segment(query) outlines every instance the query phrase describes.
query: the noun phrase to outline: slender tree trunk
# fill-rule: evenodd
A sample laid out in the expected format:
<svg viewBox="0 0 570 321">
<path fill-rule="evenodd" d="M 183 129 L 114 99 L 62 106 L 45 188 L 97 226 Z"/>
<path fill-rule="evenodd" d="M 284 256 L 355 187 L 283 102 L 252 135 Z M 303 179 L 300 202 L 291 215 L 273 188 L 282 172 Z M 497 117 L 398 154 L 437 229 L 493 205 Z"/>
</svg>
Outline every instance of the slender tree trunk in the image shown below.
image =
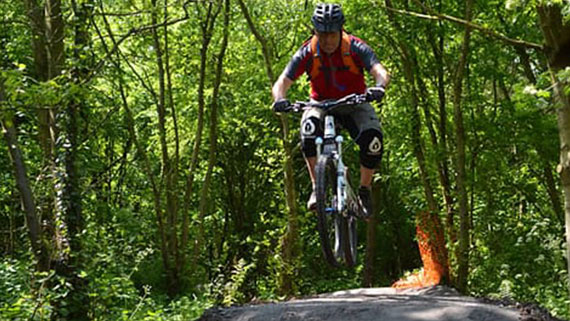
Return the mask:
<svg viewBox="0 0 570 321">
<path fill-rule="evenodd" d="M 466 187 L 466 171 L 465 148 L 466 142 L 463 118 L 462 105 L 462 90 L 463 80 L 469 52 L 471 28 L 466 25 L 460 59 L 456 68 L 454 79 L 454 84 L 453 99 L 455 128 L 457 147 L 456 154 L 457 160 L 456 164 L 457 168 L 457 186 L 459 202 L 460 225 L 459 240 L 458 264 L 456 285 L 460 291 L 465 292 L 467 289 L 467 280 L 469 269 L 469 247 L 470 241 L 469 226 L 468 197 Z M 472 12 L 473 0 L 466 0 L 465 20 L 470 22 Z"/>
<path fill-rule="evenodd" d="M 411 136 L 413 147 L 413 151 L 417 161 L 420 172 L 420 178 L 424 188 L 424 192 L 430 213 L 437 215 L 439 211 L 436 199 L 435 199 L 432 185 L 430 181 L 423 150 L 423 144 L 421 136 L 421 121 L 418 108 L 420 103 L 418 93 L 416 87 L 416 83 L 415 74 L 418 67 L 415 62 L 415 53 L 411 52 L 410 48 L 403 40 L 399 40 L 398 45 L 400 49 L 401 57 L 404 68 L 404 75 L 409 88 L 411 115 L 411 121 L 412 131 Z M 389 19 L 396 30 L 402 32 L 402 28 L 397 23 L 392 13 L 388 12 Z M 385 0 L 386 7 L 393 7 L 391 0 Z"/>
<path fill-rule="evenodd" d="M 544 5 L 536 7 L 539 14 L 540 26 L 548 48 L 549 69 L 554 89 L 554 96 L 557 107 L 557 114 L 560 145 L 560 163 L 557 167 L 557 171 L 561 177 L 561 181 L 564 198 L 564 203 L 566 238 L 567 250 L 566 248 L 567 268 L 570 276 L 570 97 L 565 93 L 565 89 L 570 85 L 569 83 L 558 78 L 556 74 L 558 70 L 569 66 L 568 56 L 567 51 L 570 45 L 570 24 L 563 22 L 560 6 L 554 5 Z M 570 280 L 567 285 L 570 292 Z"/>
<path fill-rule="evenodd" d="M 544 183 L 551 202 L 552 208 L 556 216 L 556 219 L 560 221 L 560 222 L 564 222 L 564 212 L 561 205 L 560 196 L 560 192 L 559 192 L 554 179 L 551 167 L 545 157 L 537 150 L 538 154 L 543 158 L 542 173 L 542 177 L 540 177 L 544 179 Z M 536 85 L 536 78 L 532 69 L 529 56 L 525 49 L 521 47 L 515 47 L 515 49 L 521 59 L 521 63 L 523 67 L 524 73 L 526 77 L 530 83 Z"/>
<path fill-rule="evenodd" d="M 230 11 L 229 0 L 225 0 L 225 6 L 223 38 L 219 54 L 217 56 L 217 62 L 213 94 L 211 103 L 210 116 L 209 150 L 208 165 L 201 193 L 201 197 L 199 207 L 199 222 L 203 222 L 207 210 L 207 205 L 210 204 L 210 188 L 212 172 L 216 161 L 217 143 L 218 108 L 219 96 L 219 90 L 222 79 L 223 61 L 228 43 L 229 31 L 229 25 Z M 194 252 L 194 259 L 193 266 L 196 266 L 196 260 L 198 259 L 201 246 L 204 240 L 204 225 L 200 223 L 199 232 L 195 245 Z"/>
<path fill-rule="evenodd" d="M 558 221 L 564 224 L 564 211 L 561 205 L 562 204 L 559 195 L 560 193 L 558 189 L 553 175 L 552 170 L 549 164 L 545 163 L 542 170 L 545 181 L 545 184 L 552 206 L 554 212 Z"/>
<path fill-rule="evenodd" d="M 373 287 L 374 283 L 374 278 L 375 266 L 374 262 L 376 257 L 376 230 L 378 226 L 378 217 L 383 203 L 381 199 L 382 189 L 382 182 L 380 180 L 373 182 L 372 189 L 372 196 L 374 213 L 368 222 L 366 232 L 366 244 L 365 257 L 363 281 L 363 285 L 366 287 Z"/>
<path fill-rule="evenodd" d="M 285 154 L 284 161 L 285 183 L 285 193 L 288 212 L 288 219 L 287 230 L 281 241 L 281 253 L 283 261 L 283 269 L 278 282 L 278 292 L 285 295 L 290 295 L 294 293 L 295 289 L 294 274 L 293 276 L 295 261 L 298 255 L 299 248 L 298 239 L 298 220 L 297 195 L 294 182 L 293 159 L 293 150 L 289 141 L 289 124 L 286 115 L 280 115 L 283 146 Z M 245 17 L 249 28 L 261 46 L 270 88 L 276 79 L 272 67 L 272 59 L 271 48 L 263 35 L 257 30 L 249 13 L 248 9 L 242 0 L 238 0 L 241 10 Z"/>
<path fill-rule="evenodd" d="M 62 151 L 64 136 L 60 140 L 60 135 L 58 126 L 63 120 L 64 115 L 59 118 L 54 106 L 50 106 L 47 110 L 47 123 L 49 134 L 49 151 L 44 154 L 48 157 L 45 161 L 52 178 L 50 189 L 51 195 L 47 198 L 54 205 L 47 205 L 45 214 L 47 214 L 46 221 L 51 225 L 54 235 L 54 240 L 55 248 L 52 253 L 56 268 L 60 263 L 65 265 L 68 258 L 69 253 L 65 250 L 69 245 L 69 241 L 64 231 L 67 228 L 65 219 L 67 200 L 63 198 L 67 195 L 63 189 L 66 183 L 64 180 L 65 176 L 65 156 Z M 60 76 L 64 66 L 65 61 L 64 40 L 64 24 L 61 7 L 61 0 L 45 0 L 45 40 L 47 56 L 47 79 L 50 80 Z M 40 124 L 45 120 L 40 119 Z"/>
<path fill-rule="evenodd" d="M 71 320 L 85 320 L 87 316 L 87 308 L 90 300 L 87 294 L 87 280 L 78 276 L 82 266 L 81 255 L 82 248 L 81 241 L 81 232 L 84 226 L 82 211 L 82 202 L 80 180 L 80 175 L 77 164 L 78 153 L 80 117 L 79 111 L 88 108 L 81 98 L 71 97 L 71 101 L 67 103 L 66 109 L 58 117 L 58 126 L 61 130 L 58 146 L 58 153 L 64 154 L 57 158 L 63 159 L 65 174 L 63 180 L 63 200 L 65 201 L 64 216 L 67 228 L 67 235 L 70 251 L 69 259 L 65 264 L 63 272 L 73 288 L 67 298 L 68 313 L 67 318 Z M 87 74 L 88 62 L 88 54 L 86 49 L 90 44 L 90 36 L 88 30 L 88 25 L 83 21 L 89 21 L 92 10 L 92 4 L 87 1 L 78 6 L 75 0 L 71 0 L 72 9 L 77 19 L 74 25 L 73 63 L 71 63 L 71 69 L 72 81 L 78 86 Z"/>
<path fill-rule="evenodd" d="M 168 104 L 170 108 L 171 114 L 173 121 L 173 126 L 175 137 L 175 150 L 174 159 L 172 167 L 175 169 L 173 181 L 176 182 L 178 181 L 179 170 L 179 161 L 180 149 L 179 145 L 180 143 L 178 125 L 176 109 L 175 107 L 173 93 L 171 77 L 170 58 L 169 43 L 168 38 L 168 27 L 166 24 L 164 27 L 164 36 L 165 58 L 165 66 L 167 86 Z M 164 21 L 168 21 L 168 0 L 165 0 L 164 13 Z M 177 221 L 177 218 L 174 219 Z"/>
<path fill-rule="evenodd" d="M 161 181 L 165 182 L 166 206 L 166 217 L 167 221 L 165 233 L 167 230 L 167 244 L 166 248 L 168 252 L 167 257 L 168 260 L 177 253 L 177 240 L 176 217 L 177 207 L 176 203 L 177 193 L 176 185 L 174 179 L 176 169 L 172 165 L 168 150 L 166 127 L 166 95 L 165 74 L 163 58 L 163 52 L 158 33 L 158 26 L 152 29 L 152 35 L 156 57 L 156 61 L 158 73 L 159 94 L 157 103 L 158 123 L 162 160 L 162 177 Z M 179 279 L 179 275 L 175 266 L 168 264 L 171 268 L 167 271 L 168 285 L 168 293 L 172 296 L 178 293 L 180 284 Z M 158 21 L 157 16 L 157 0 L 150 0 L 153 7 L 151 18 L 152 25 L 156 25 Z"/>
<path fill-rule="evenodd" d="M 560 142 L 560 163 L 557 168 L 558 173 L 560 174 L 565 202 L 565 209 L 564 207 L 565 217 L 566 241 L 567 247 L 566 251 L 567 263 L 567 268 L 570 275 L 570 99 L 564 92 L 564 87 L 570 85 L 561 83 L 553 71 L 551 71 L 552 81 L 555 86 L 555 95 L 557 100 L 560 105 L 558 109 L 558 123 Z M 570 281 L 568 287 L 570 292 Z"/>
<path fill-rule="evenodd" d="M 449 175 L 447 136 L 447 118 L 445 86 L 444 67 L 443 55 L 444 49 L 444 36 L 441 31 L 438 35 L 438 41 L 435 40 L 430 28 L 427 32 L 429 41 L 432 46 L 432 50 L 436 61 L 437 85 L 439 108 L 439 121 L 438 125 L 439 135 L 439 141 L 433 146 L 437 146 L 438 168 L 438 175 L 442 190 L 446 207 L 446 231 L 451 244 L 456 243 L 456 232 L 454 220 L 455 215 L 454 202 L 451 192 L 452 190 Z"/>
<path fill-rule="evenodd" d="M 119 77 L 119 89 L 124 109 L 126 113 L 125 118 L 130 137 L 134 143 L 138 154 L 142 162 L 143 169 L 151 185 L 153 197 L 153 203 L 159 230 L 161 255 L 164 267 L 167 272 L 171 269 L 167 246 L 167 238 L 165 233 L 163 209 L 161 203 L 161 197 L 157 182 L 152 170 L 151 164 L 147 154 L 146 149 L 139 140 L 136 133 L 134 116 L 128 104 L 123 82 L 122 75 Z M 122 71 L 118 65 L 119 71 L 122 74 Z"/>
<path fill-rule="evenodd" d="M 439 207 L 432 186 L 423 150 L 424 146 L 421 134 L 421 120 L 419 111 L 420 99 L 417 87 L 425 91 L 425 85 L 418 75 L 418 65 L 416 55 L 412 47 L 408 46 L 403 40 L 399 40 L 398 45 L 404 69 L 404 75 L 409 88 L 411 115 L 411 123 L 412 129 L 411 136 L 413 147 L 413 151 L 417 161 L 420 173 L 420 177 L 424 190 L 429 212 L 429 219 L 425 219 L 419 212 L 417 223 L 421 230 L 429 232 L 429 245 L 434 252 L 437 253 L 438 261 L 444 269 L 444 282 L 447 282 L 448 272 L 448 254 L 444 244 L 439 243 L 438 235 L 444 236 L 445 232 L 439 216 Z M 428 110 L 429 106 L 424 106 L 424 111 L 434 146 L 437 146 L 437 137 L 431 125 L 431 116 Z M 392 13 L 389 13 L 388 16 L 394 28 L 402 34 L 404 33 L 403 29 L 396 21 Z M 385 0 L 386 7 L 393 7 L 390 0 Z"/>
<path fill-rule="evenodd" d="M 153 198 L 153 204 L 157 221 L 160 244 L 161 256 L 165 271 L 169 271 L 171 267 L 167 247 L 167 239 L 164 224 L 164 216 L 162 206 L 161 194 L 153 172 L 151 164 L 145 148 L 139 140 L 136 133 L 134 116 L 128 104 L 123 77 L 123 71 L 120 64 L 120 51 L 117 51 L 117 56 L 114 62 L 117 69 L 118 75 L 119 91 L 125 112 L 125 121 L 130 138 L 135 145 L 137 153 L 142 161 L 143 170 L 149 181 L 151 186 Z M 102 15 L 107 32 L 115 48 L 117 43 L 109 23 L 105 15 Z M 111 56 L 108 46 L 103 45 L 107 55 Z M 100 3 L 101 11 L 104 12 L 102 3 Z M 148 91 L 154 95 L 153 90 Z M 147 90 L 152 88 L 148 87 Z"/>
<path fill-rule="evenodd" d="M 171 235 L 174 251 L 171 255 L 174 256 L 175 261 L 173 266 L 176 270 L 177 279 L 182 273 L 182 267 L 178 265 L 179 252 L 186 250 L 179 247 L 178 215 L 179 209 L 179 198 L 178 196 L 180 191 L 178 183 L 180 168 L 179 164 L 180 154 L 180 140 L 177 117 L 173 94 L 170 63 L 170 54 L 168 36 L 168 26 L 164 25 L 164 67 L 166 75 L 166 95 L 169 97 L 167 103 L 170 110 L 173 124 L 175 145 L 175 149 L 173 157 L 170 160 L 171 173 L 169 182 L 173 191 L 166 195 L 168 196 L 171 203 L 172 213 L 171 221 L 175 232 Z M 168 0 L 164 0 L 164 21 L 168 21 Z"/>
<path fill-rule="evenodd" d="M 28 235 L 30 239 L 33 253 L 37 261 L 37 266 L 39 271 L 47 271 L 49 268 L 49 253 L 42 240 L 42 233 L 39 218 L 36 212 L 36 203 L 30 185 L 22 153 L 19 147 L 15 126 L 12 120 L 4 115 L 0 115 L 2 131 L 7 144 L 15 175 L 15 179 L 25 214 L 26 223 L 28 230 Z M 4 90 L 4 80 L 0 77 L 0 105 L 4 104 L 6 100 Z"/>
<path fill-rule="evenodd" d="M 81 140 L 79 139 L 80 115 L 80 111 L 89 108 L 81 99 L 74 98 L 67 106 L 67 136 L 69 144 L 69 148 L 66 152 L 66 170 L 68 178 L 68 183 L 66 187 L 66 193 L 70 203 L 66 219 L 71 240 L 71 248 L 73 252 L 80 251 L 81 247 L 78 238 L 84 225 L 81 202 L 82 204 L 80 181 L 80 175 L 77 166 L 78 145 Z M 72 0 L 72 5 L 75 16 L 81 21 L 75 24 L 74 56 L 75 64 L 72 68 L 73 81 L 78 85 L 87 74 L 88 66 L 89 62 L 83 57 L 88 57 L 88 50 L 86 50 L 90 45 L 90 35 L 88 29 L 88 25 L 83 22 L 89 20 L 92 13 L 92 1 L 86 1 L 78 5 L 75 0 Z"/>
<path fill-rule="evenodd" d="M 204 94 L 206 78 L 206 69 L 208 48 L 212 37 L 212 33 L 217 16 L 220 11 L 220 5 L 213 12 L 213 3 L 208 3 L 205 14 L 200 8 L 204 4 L 195 4 L 202 13 L 200 24 L 202 32 L 202 45 L 200 51 L 200 65 L 198 91 L 198 115 L 196 133 L 190 162 L 189 171 L 186 182 L 186 189 L 184 198 L 184 202 L 182 236 L 181 244 L 177 262 L 178 270 L 182 269 L 185 261 L 185 251 L 189 235 L 190 209 L 190 203 L 192 196 L 194 179 L 199 160 L 199 155 L 202 142 L 202 138 L 204 123 L 204 115 L 205 101 Z M 203 222 L 199 221 L 197 223 L 199 230 Z M 193 258 L 194 263 L 198 261 L 198 258 Z M 198 246 L 195 242 L 193 246 Z"/>
<path fill-rule="evenodd" d="M 40 184 L 45 185 L 46 195 L 43 199 L 39 198 L 39 211 L 38 215 L 42 224 L 42 233 L 47 242 L 50 254 L 50 260 L 62 251 L 61 229 L 55 221 L 55 192 L 54 188 L 55 184 L 53 179 L 49 179 L 55 173 L 54 154 L 54 142 L 52 131 L 54 124 L 53 112 L 45 106 L 40 106 L 37 110 L 38 128 L 38 141 L 43 154 L 42 173 L 39 177 Z M 46 9 L 46 4 L 40 3 L 36 0 L 24 0 L 26 10 L 30 26 L 32 39 L 32 48 L 34 60 L 34 64 L 32 70 L 32 76 L 41 82 L 49 80 L 50 75 L 50 48 L 48 40 L 50 39 L 48 30 L 47 21 L 52 19 Z"/>
<path fill-rule="evenodd" d="M 48 51 L 47 50 L 48 68 L 48 79 L 52 79 L 60 75 L 64 65 L 65 60 L 64 43 L 64 22 L 62 12 L 62 5 L 61 0 L 46 0 L 45 4 L 46 24 L 46 39 Z"/>
<path fill-rule="evenodd" d="M 34 59 L 34 63 L 33 74 L 38 81 L 44 81 L 48 80 L 48 56 L 46 40 L 46 21 L 44 13 L 44 8 L 38 4 L 37 0 L 25 0 L 24 2 L 31 30 L 32 38 L 32 48 Z M 41 148 L 44 154 L 44 160 L 52 160 L 52 152 L 50 135 L 49 130 L 49 110 L 41 108 L 37 110 L 38 122 L 38 136 Z"/>
<path fill-rule="evenodd" d="M 409 84 L 411 95 L 411 123 L 412 129 L 411 138 L 412 138 L 414 154 L 417 160 L 420 172 L 420 176 L 429 210 L 432 215 L 438 215 L 439 211 L 430 179 L 423 150 L 423 143 L 421 137 L 421 124 L 420 115 L 418 110 L 419 106 L 419 98 L 415 87 L 414 70 L 415 66 L 410 63 L 408 59 L 404 59 L 404 67 L 408 86 Z"/>
</svg>

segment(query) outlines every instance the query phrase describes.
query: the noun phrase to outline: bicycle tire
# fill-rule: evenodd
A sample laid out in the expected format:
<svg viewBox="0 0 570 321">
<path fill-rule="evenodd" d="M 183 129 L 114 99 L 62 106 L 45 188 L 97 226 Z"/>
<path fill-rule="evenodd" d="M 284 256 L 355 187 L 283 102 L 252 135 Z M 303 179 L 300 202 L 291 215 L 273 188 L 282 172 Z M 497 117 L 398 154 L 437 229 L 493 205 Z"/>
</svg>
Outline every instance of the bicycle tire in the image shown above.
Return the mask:
<svg viewBox="0 0 570 321">
<path fill-rule="evenodd" d="M 346 266 L 350 267 L 354 267 L 357 262 L 357 246 L 358 242 L 357 231 L 357 222 L 358 212 L 359 208 L 354 206 L 356 194 L 349 192 L 351 200 L 349 200 L 348 210 L 345 217 L 343 214 L 343 222 L 342 226 L 343 232 L 343 249 L 344 259 Z M 346 182 L 350 187 L 350 176 L 348 170 L 346 173 Z"/>
<path fill-rule="evenodd" d="M 343 251 L 345 264 L 349 267 L 354 267 L 357 262 L 357 232 L 356 228 L 357 220 L 354 215 L 350 215 L 342 218 L 343 223 L 342 224 L 343 244 Z"/>
<path fill-rule="evenodd" d="M 333 158 L 327 155 L 322 155 L 318 160 L 315 167 L 317 211 L 317 228 L 320 238 L 321 247 L 325 258 L 328 263 L 333 266 L 339 266 L 339 260 L 342 256 L 342 244 L 345 243 L 343 239 L 344 234 L 342 230 L 342 215 L 336 212 L 336 193 L 337 185 L 336 168 Z"/>
</svg>

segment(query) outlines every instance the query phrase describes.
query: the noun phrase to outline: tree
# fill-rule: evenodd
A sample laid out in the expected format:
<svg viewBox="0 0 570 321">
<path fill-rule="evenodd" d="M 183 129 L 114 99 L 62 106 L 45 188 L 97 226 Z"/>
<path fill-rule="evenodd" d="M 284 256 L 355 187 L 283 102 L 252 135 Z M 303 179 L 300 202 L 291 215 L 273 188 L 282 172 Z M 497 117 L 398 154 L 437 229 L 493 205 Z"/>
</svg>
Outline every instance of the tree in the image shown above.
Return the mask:
<svg viewBox="0 0 570 321">
<path fill-rule="evenodd" d="M 564 194 L 565 206 L 566 241 L 567 247 L 566 251 L 567 265 L 569 276 L 569 282 L 568 287 L 570 292 L 570 160 L 568 151 L 570 150 L 570 99 L 567 93 L 568 79 L 560 79 L 557 72 L 570 65 L 568 50 L 570 43 L 570 25 L 562 20 L 561 8 L 557 5 L 545 3 L 537 6 L 541 29 L 549 52 L 548 59 L 548 65 L 552 80 L 557 107 L 558 126 L 560 143 L 560 164 L 556 167 L 561 179 Z"/>
<path fill-rule="evenodd" d="M 284 264 L 279 283 L 279 290 L 282 294 L 291 295 L 294 291 L 293 268 L 298 252 L 298 216 L 297 195 L 295 185 L 292 160 L 293 156 L 292 149 L 289 139 L 290 132 L 288 120 L 285 115 L 280 115 L 280 117 L 284 153 L 285 191 L 288 213 L 288 217 L 287 230 L 282 239 L 281 249 Z M 272 50 L 267 39 L 259 32 L 255 25 L 243 0 L 238 0 L 238 2 L 250 29 L 261 46 L 264 59 L 266 72 L 269 80 L 269 89 L 276 79 L 273 69 L 272 56 Z"/>
</svg>

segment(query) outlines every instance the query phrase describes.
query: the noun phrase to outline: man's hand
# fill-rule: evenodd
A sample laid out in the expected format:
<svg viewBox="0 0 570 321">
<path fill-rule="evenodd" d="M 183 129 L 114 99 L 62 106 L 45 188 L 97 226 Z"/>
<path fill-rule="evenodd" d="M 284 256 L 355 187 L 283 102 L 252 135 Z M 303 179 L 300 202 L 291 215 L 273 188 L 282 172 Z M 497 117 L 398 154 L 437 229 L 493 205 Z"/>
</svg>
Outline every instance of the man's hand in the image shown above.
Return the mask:
<svg viewBox="0 0 570 321">
<path fill-rule="evenodd" d="M 381 102 L 385 94 L 385 90 L 384 86 L 380 85 L 377 86 L 368 88 L 367 87 L 366 94 L 370 99 L 375 101 L 379 103 L 380 102 Z"/>
<path fill-rule="evenodd" d="M 282 112 L 286 110 L 291 104 L 288 99 L 281 99 L 273 103 L 272 108 L 274 112 Z"/>
</svg>

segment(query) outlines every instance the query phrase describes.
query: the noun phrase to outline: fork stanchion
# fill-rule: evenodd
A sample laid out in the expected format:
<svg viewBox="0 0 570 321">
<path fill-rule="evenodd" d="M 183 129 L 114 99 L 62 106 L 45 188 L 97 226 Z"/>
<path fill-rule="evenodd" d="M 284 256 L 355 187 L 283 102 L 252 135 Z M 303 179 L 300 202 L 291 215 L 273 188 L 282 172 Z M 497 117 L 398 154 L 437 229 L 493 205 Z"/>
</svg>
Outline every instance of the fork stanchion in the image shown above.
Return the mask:
<svg viewBox="0 0 570 321">
<path fill-rule="evenodd" d="M 337 205 L 338 213 L 341 214 L 343 213 L 346 207 L 346 182 L 344 181 L 344 177 L 345 167 L 342 161 L 342 150 L 343 136 L 339 135 L 335 137 L 335 141 L 337 145 L 337 170 L 336 174 L 337 178 Z"/>
<path fill-rule="evenodd" d="M 315 140 L 317 155 L 317 160 L 319 159 L 322 151 L 323 138 L 321 137 L 317 137 Z"/>
</svg>

